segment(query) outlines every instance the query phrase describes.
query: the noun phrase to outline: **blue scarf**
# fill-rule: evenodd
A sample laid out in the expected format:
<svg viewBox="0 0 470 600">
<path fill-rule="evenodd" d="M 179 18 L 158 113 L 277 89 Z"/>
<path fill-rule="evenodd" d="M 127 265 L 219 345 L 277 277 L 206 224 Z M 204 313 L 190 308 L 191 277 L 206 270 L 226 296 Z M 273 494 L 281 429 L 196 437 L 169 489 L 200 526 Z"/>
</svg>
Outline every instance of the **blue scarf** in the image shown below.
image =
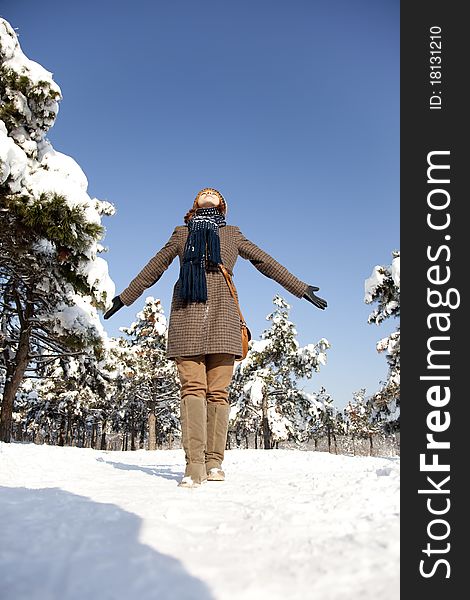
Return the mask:
<svg viewBox="0 0 470 600">
<path fill-rule="evenodd" d="M 220 252 L 219 228 L 227 225 L 224 216 L 216 207 L 206 207 L 197 209 L 187 225 L 188 229 L 188 235 L 184 250 L 183 259 L 179 279 L 181 283 L 178 297 L 188 301 L 205 302 L 207 298 L 206 266 L 218 269 L 218 264 L 222 262 Z"/>
</svg>

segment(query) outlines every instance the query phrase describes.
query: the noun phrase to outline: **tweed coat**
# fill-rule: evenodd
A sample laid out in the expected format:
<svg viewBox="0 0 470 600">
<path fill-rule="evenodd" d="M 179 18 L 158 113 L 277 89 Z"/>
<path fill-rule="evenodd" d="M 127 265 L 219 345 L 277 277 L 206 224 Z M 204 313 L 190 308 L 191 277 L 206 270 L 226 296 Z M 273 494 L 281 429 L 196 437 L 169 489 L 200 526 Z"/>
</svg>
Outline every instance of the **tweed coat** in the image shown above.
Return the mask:
<svg viewBox="0 0 470 600">
<path fill-rule="evenodd" d="M 242 357 L 240 318 L 237 308 L 221 270 L 211 271 L 206 269 L 207 291 L 207 302 L 189 302 L 179 298 L 179 280 L 174 284 L 168 330 L 168 341 L 166 355 L 168 359 L 199 354 L 222 353 L 234 354 L 236 359 Z M 221 259 L 227 270 L 232 274 L 238 256 L 248 260 L 264 275 L 274 280 L 295 296 L 301 298 L 307 290 L 308 284 L 298 279 L 272 257 L 246 238 L 237 226 L 227 225 L 219 228 Z M 176 226 L 170 238 L 163 248 L 156 253 L 124 290 L 119 295 L 123 303 L 128 306 L 141 296 L 145 289 L 157 282 L 176 256 L 179 256 L 181 268 L 185 244 L 188 234 L 188 225 Z"/>
</svg>

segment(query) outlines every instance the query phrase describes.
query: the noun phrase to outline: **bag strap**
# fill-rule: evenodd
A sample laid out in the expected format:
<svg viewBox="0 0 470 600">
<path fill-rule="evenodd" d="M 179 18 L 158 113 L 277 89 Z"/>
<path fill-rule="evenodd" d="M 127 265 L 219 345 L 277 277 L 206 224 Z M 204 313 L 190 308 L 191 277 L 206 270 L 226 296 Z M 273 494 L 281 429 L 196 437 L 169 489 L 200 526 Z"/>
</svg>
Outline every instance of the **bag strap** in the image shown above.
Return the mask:
<svg viewBox="0 0 470 600">
<path fill-rule="evenodd" d="M 223 264 L 219 263 L 218 265 L 223 274 L 225 278 L 231 293 L 235 301 L 240 317 L 242 325 L 246 326 L 246 323 L 241 312 L 235 293 L 234 287 L 230 277 L 230 275 L 227 270 Z"/>
</svg>

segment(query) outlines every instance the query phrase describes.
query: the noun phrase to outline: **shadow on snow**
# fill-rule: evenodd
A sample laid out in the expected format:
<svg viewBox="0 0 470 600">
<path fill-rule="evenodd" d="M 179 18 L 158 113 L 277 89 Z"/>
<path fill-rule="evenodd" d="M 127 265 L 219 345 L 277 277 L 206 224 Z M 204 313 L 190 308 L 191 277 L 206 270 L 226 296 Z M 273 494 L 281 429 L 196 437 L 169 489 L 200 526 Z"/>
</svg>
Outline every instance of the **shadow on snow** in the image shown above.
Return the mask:
<svg viewBox="0 0 470 600">
<path fill-rule="evenodd" d="M 160 477 L 165 479 L 179 481 L 183 475 L 183 471 L 176 473 L 171 470 L 175 467 L 171 465 L 160 465 L 148 467 L 106 460 L 98 456 L 97 462 L 101 462 L 112 466 L 117 469 L 129 471 L 133 470 L 140 471 L 148 475 Z"/>
<path fill-rule="evenodd" d="M 136 598 L 142 600 L 215 600 L 205 583 L 187 573 L 179 560 L 158 552 L 137 540 L 142 519 L 113 504 L 96 502 L 85 497 L 73 494 L 57 488 L 35 489 L 0 487 L 0 513 L 2 517 L 2 546 L 0 556 L 0 572 L 2 597 L 9 600 L 82 600 L 86 598 L 100 598 L 104 600 L 120 600 L 124 598 Z"/>
</svg>

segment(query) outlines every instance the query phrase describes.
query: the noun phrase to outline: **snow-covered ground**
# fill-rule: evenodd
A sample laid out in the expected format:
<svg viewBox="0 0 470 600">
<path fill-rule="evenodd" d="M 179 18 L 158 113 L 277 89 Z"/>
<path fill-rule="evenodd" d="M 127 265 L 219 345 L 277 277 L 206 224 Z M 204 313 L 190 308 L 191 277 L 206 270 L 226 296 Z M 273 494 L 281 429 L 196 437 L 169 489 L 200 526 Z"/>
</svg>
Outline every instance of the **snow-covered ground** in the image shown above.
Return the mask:
<svg viewBox="0 0 470 600">
<path fill-rule="evenodd" d="M 176 487 L 183 470 L 183 450 L 118 452 L 17 443 L 0 443 L 0 577 L 3 600 L 116 600 L 134 598 L 141 600 L 280 600 L 399 599 L 399 459 L 342 456 L 292 450 L 227 450 L 224 465 L 227 475 L 226 482 L 210 482 L 195 490 Z"/>
</svg>

